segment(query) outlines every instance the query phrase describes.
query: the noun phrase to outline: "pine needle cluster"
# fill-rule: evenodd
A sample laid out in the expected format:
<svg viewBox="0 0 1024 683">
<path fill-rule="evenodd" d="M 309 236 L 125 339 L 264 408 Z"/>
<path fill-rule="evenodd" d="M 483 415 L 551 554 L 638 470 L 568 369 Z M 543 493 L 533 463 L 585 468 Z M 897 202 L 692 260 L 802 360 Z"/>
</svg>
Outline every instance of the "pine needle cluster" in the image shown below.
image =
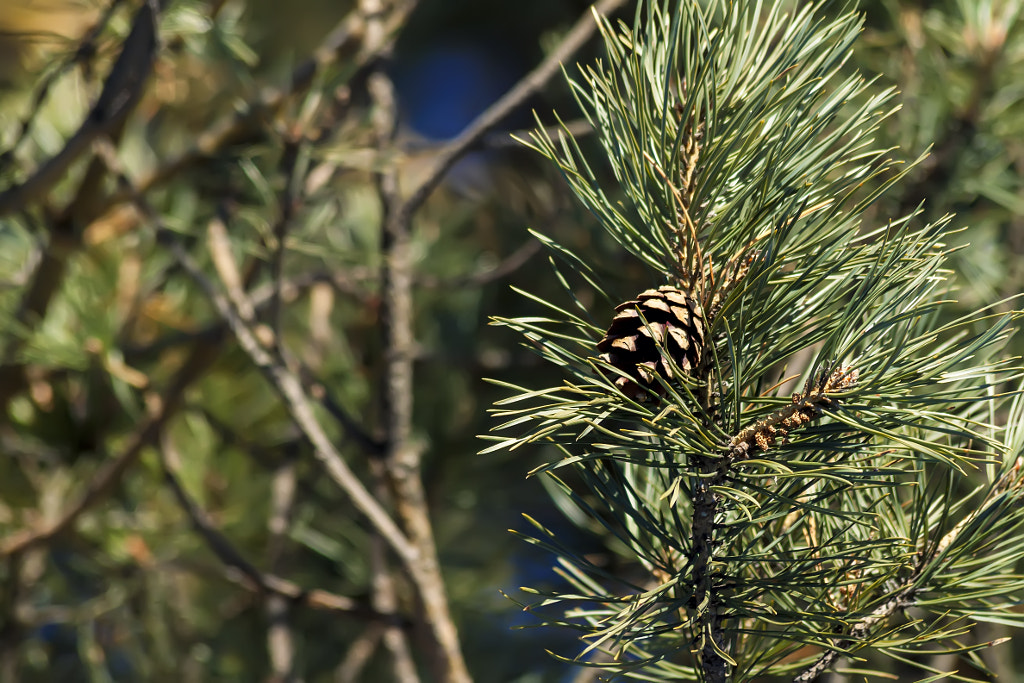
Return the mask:
<svg viewBox="0 0 1024 683">
<path fill-rule="evenodd" d="M 559 167 L 575 195 L 617 242 L 650 271 L 651 285 L 675 288 L 698 303 L 700 353 L 681 357 L 638 308 L 637 333 L 656 340 L 660 371 L 643 374 L 651 391 L 636 392 L 638 375 L 600 355 L 597 346 L 621 302 L 636 297 L 600 275 L 601 269 L 539 232 L 566 293 L 561 303 L 523 293 L 547 313 L 495 322 L 517 331 L 553 368 L 551 387 L 507 386 L 513 395 L 497 404 L 492 450 L 545 445 L 553 458 L 537 471 L 568 517 L 601 534 L 619 561 L 600 565 L 538 522 L 530 540 L 556 554 L 565 590 L 538 594 L 526 607 L 544 622 L 578 630 L 583 644 L 569 659 L 639 680 L 745 681 L 775 675 L 806 682 L 841 664 L 871 676 L 869 651 L 925 667 L 915 653 L 953 652 L 984 673 L 971 625 L 984 621 L 1020 625 L 1024 578 L 1015 569 L 1024 558 L 1021 459 L 1024 455 L 1024 403 L 1018 393 L 1022 368 L 1003 351 L 1020 312 L 998 313 L 1004 301 L 962 317 L 952 315 L 947 219 L 924 223 L 915 211 L 874 225 L 864 221 L 868 209 L 908 172 L 874 138 L 893 108 L 892 94 L 846 67 L 861 21 L 853 12 L 836 16 L 808 3 L 788 14 L 781 3 L 653 1 L 638 9 L 632 25 L 600 20 L 607 55 L 569 81 L 601 147 L 590 156 L 568 130 L 536 132 L 529 144 Z M 584 289 L 602 304 L 585 304 Z"/>
</svg>

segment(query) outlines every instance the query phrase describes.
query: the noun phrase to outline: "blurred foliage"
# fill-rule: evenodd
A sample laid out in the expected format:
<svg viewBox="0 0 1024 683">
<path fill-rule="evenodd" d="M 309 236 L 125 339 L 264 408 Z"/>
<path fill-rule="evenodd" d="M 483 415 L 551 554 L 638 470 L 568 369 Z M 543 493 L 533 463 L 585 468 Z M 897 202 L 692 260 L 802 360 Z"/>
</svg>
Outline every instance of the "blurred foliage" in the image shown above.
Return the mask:
<svg viewBox="0 0 1024 683">
<path fill-rule="evenodd" d="M 84 154 L 43 198 L 0 220 L 0 543 L 54 521 L 133 442 L 153 403 L 182 376 L 185 362 L 205 354 L 166 427 L 183 489 L 250 563 L 305 587 L 367 601 L 374 572 L 369 528 L 325 475 L 265 379 L 242 353 L 200 290 L 169 254 L 149 219 L 126 196 L 110 171 L 87 198 L 78 195 L 92 158 Z M 161 51 L 143 96 L 114 146 L 119 171 L 142 187 L 149 207 L 215 278 L 206 242 L 210 222 L 223 221 L 263 322 L 280 330 L 284 344 L 334 400 L 374 437 L 380 436 L 380 206 L 373 171 L 395 167 L 406 188 L 422 177 L 439 144 L 404 126 L 395 153 L 384 157 L 373 147 L 364 74 L 351 56 L 328 65 L 274 110 L 250 120 L 240 116 L 274 89 L 284 92 L 293 72 L 355 3 L 175 0 L 160 19 Z M 560 682 L 568 669 L 543 653 L 576 646 L 547 630 L 513 630 L 531 624 L 497 590 L 557 582 L 547 559 L 505 532 L 527 511 L 600 563 L 613 561 L 598 543 L 561 522 L 539 484 L 523 476 L 553 456 L 541 449 L 478 458 L 476 436 L 489 428 L 485 410 L 500 394 L 482 376 L 540 386 L 549 371 L 507 331 L 487 326 L 488 315 L 515 316 L 527 310 L 510 284 L 553 299 L 562 289 L 525 229 L 530 227 L 600 264 L 621 292 L 636 292 L 652 284 L 638 260 L 621 252 L 572 201 L 558 176 L 527 151 L 495 143 L 465 157 L 415 218 L 415 439 L 425 447 L 424 476 L 444 574 L 470 669 L 479 681 Z M 211 551 L 171 490 L 155 444 L 149 444 L 103 499 L 50 541 L 0 561 L 0 679 L 23 681 L 270 681 L 267 602 Z M 867 2 L 868 29 L 857 46 L 857 66 L 900 88 L 903 108 L 881 133 L 913 159 L 935 140 L 933 160 L 912 171 L 906 193 L 878 211 L 897 217 L 924 199 L 931 218 L 953 211 L 970 247 L 959 253 L 967 309 L 1024 290 L 1021 132 L 1024 125 L 1020 2 Z M 18 0 L 0 6 L 0 192 L 23 182 L 65 146 L 99 96 L 141 3 L 127 0 L 40 3 Z M 546 53 L 585 6 L 583 2 L 504 2 L 494 24 L 478 3 L 435 1 L 419 7 L 389 66 L 401 88 L 418 78 L 453 97 L 482 86 L 468 77 L 452 90 L 448 71 L 418 72 L 411 67 L 457 34 L 475 50 L 457 57 L 463 63 L 485 53 L 507 86 Z M 373 622 L 362 616 L 297 605 L 288 612 L 298 679 L 344 681 L 354 645 L 373 637 Z M 273 303 L 275 229 L 292 188 L 301 199 L 288 222 L 279 319 Z M 318 415 L 353 469 L 369 480 L 371 460 L 332 418 L 327 400 Z M 294 472 L 296 491 L 283 541 L 268 528 L 282 471 Z M 551 84 L 511 120 L 516 125 L 530 108 L 574 117 L 561 82 Z M 390 680 L 388 654 L 378 647 L 358 681 Z M 170 164 L 240 119 L 247 123 L 178 168 Z M 1005 649 L 993 651 L 991 668 L 1012 679 L 1015 666 Z M 398 572 L 400 612 L 417 612 Z M 83 223 L 72 220 L 89 200 L 102 203 Z M 599 321 L 612 314 L 584 297 Z M 406 118 L 418 120 L 413 98 L 406 99 Z"/>
</svg>

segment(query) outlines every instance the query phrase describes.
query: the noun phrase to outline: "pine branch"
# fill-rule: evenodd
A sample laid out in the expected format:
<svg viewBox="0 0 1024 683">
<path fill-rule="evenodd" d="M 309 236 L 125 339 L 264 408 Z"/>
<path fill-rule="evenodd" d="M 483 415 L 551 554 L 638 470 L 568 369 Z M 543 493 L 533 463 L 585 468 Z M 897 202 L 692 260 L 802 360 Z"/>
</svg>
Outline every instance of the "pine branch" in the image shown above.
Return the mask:
<svg viewBox="0 0 1024 683">
<path fill-rule="evenodd" d="M 691 498 L 693 507 L 692 538 L 692 582 L 694 586 L 694 603 L 698 614 L 697 623 L 701 666 L 704 680 L 710 683 L 725 683 L 728 679 L 729 668 L 734 662 L 727 658 L 726 651 L 727 647 L 722 627 L 719 598 L 714 588 L 714 576 L 710 569 L 716 537 L 715 531 L 716 519 L 719 514 L 719 497 L 713 492 L 713 488 L 722 485 L 728 470 L 721 463 L 706 459 L 700 469 L 700 474 Z"/>
<path fill-rule="evenodd" d="M 834 650 L 830 650 L 824 654 L 811 666 L 793 679 L 793 683 L 813 683 L 841 656 L 843 651 L 867 637 L 878 625 L 885 622 L 898 611 L 905 609 L 913 604 L 914 586 L 909 586 L 884 604 L 875 609 L 867 618 L 859 622 L 850 630 L 849 637 L 836 643 Z"/>
<path fill-rule="evenodd" d="M 726 682 L 731 661 L 727 658 L 720 606 L 714 588 L 714 576 L 710 570 L 716 539 L 716 520 L 719 516 L 720 498 L 713 492 L 727 481 L 733 461 L 747 459 L 752 451 L 766 451 L 777 443 L 783 442 L 788 433 L 821 417 L 825 408 L 833 408 L 836 402 L 829 394 L 845 392 L 856 383 L 856 371 L 838 369 L 811 385 L 810 381 L 804 394 L 793 395 L 793 404 L 742 430 L 730 441 L 728 454 L 716 459 L 703 458 L 691 499 L 693 507 L 692 538 L 692 580 L 694 587 L 693 602 L 698 612 L 698 625 L 701 642 L 701 662 L 706 682 Z"/>
<path fill-rule="evenodd" d="M 993 513 L 1007 502 L 1000 499 L 1007 493 L 1013 493 L 1018 501 L 1022 496 L 1021 488 L 1024 482 L 1021 478 L 1022 461 L 1019 457 L 1010 469 L 1001 476 L 990 488 L 985 500 L 979 507 L 964 517 L 931 548 L 925 549 L 918 555 L 919 562 L 913 574 L 897 586 L 890 588 L 891 598 L 876 608 L 865 618 L 857 622 L 849 631 L 846 637 L 837 641 L 810 666 L 793 679 L 793 683 L 813 683 L 841 657 L 869 641 L 872 634 L 880 625 L 884 625 L 894 614 L 914 606 L 919 595 L 927 589 L 921 580 L 927 573 L 935 571 L 933 563 L 955 544 L 963 542 L 965 531 L 980 519 Z M 986 646 L 994 646 L 999 642 L 991 642 Z"/>
<path fill-rule="evenodd" d="M 1010 396 L 997 388 L 1020 379 L 1023 369 L 1001 355 L 1020 311 L 1000 316 L 980 311 L 949 321 L 944 221 L 919 227 L 911 215 L 874 227 L 861 223 L 873 203 L 907 174 L 872 139 L 891 110 L 891 95 L 843 69 L 860 22 L 854 15 L 819 16 L 811 5 L 786 16 L 779 5 L 665 3 L 647 5 L 632 28 L 601 22 L 607 57 L 569 82 L 602 150 L 596 159 L 566 131 L 537 130 L 531 146 L 559 166 L 573 192 L 612 238 L 665 284 L 624 301 L 596 275 L 605 268 L 545 236 L 568 306 L 526 293 L 546 314 L 496 321 L 523 334 L 525 345 L 560 371 L 562 380 L 542 389 L 506 385 L 517 394 L 500 402 L 492 450 L 550 443 L 559 456 L 537 470 L 558 482 L 550 488 L 569 518 L 604 537 L 608 550 L 658 583 L 632 580 L 616 591 L 620 578 L 575 553 L 539 522 L 534 542 L 559 555 L 571 587 L 530 606 L 550 623 L 580 630 L 589 647 L 615 655 L 590 664 L 648 680 L 748 680 L 793 672 L 807 643 L 829 650 L 803 674 L 811 679 L 843 653 L 869 648 L 898 659 L 916 647 L 956 648 L 971 613 L 998 620 L 994 585 L 1022 593 L 1024 581 L 1012 573 L 1024 550 L 1009 538 L 1022 521 L 1007 491 L 976 516 L 947 492 L 981 462 L 992 468 L 1010 450 L 998 417 Z M 890 628 L 887 619 L 928 591 L 930 616 Z M 805 378 L 804 388 L 784 407 L 774 394 L 785 374 Z M 929 536 L 949 520 L 963 531 L 940 552 Z M 994 558 L 982 567 L 966 558 L 980 543 Z M 609 312 L 585 307 L 584 300 L 610 301 Z M 824 423 L 794 439 L 794 433 L 823 418 Z M 570 470 L 579 486 L 568 486 L 560 470 Z"/>
<path fill-rule="evenodd" d="M 846 392 L 856 385 L 857 373 L 854 369 L 837 369 L 827 376 L 823 375 L 813 388 L 809 385 L 803 394 L 793 394 L 792 404 L 742 430 L 730 440 L 729 449 L 732 460 L 740 460 L 750 457 L 751 453 L 768 451 L 774 444 L 782 445 L 790 431 L 805 425 L 822 416 L 825 409 L 832 408 L 838 403 L 830 394 Z"/>
</svg>

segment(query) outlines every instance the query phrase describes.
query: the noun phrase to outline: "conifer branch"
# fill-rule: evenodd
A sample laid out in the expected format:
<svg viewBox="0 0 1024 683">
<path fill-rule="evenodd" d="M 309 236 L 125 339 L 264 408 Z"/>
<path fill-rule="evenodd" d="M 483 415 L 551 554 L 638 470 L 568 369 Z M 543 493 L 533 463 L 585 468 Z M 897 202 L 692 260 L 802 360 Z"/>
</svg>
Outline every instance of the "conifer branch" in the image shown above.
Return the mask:
<svg viewBox="0 0 1024 683">
<path fill-rule="evenodd" d="M 837 399 L 830 395 L 850 390 L 857 382 L 857 371 L 851 368 L 836 370 L 813 383 L 809 381 L 804 394 L 793 394 L 792 404 L 742 430 L 730 442 L 728 455 L 718 458 L 702 458 L 700 471 L 692 497 L 693 508 L 692 549 L 693 603 L 698 612 L 698 634 L 701 664 L 707 681 L 718 683 L 727 681 L 729 666 L 719 606 L 714 589 L 714 576 L 710 568 L 716 543 L 716 519 L 719 514 L 720 499 L 713 491 L 727 480 L 732 462 L 748 458 L 753 451 L 767 451 L 774 445 L 783 443 L 788 433 L 822 416 L 825 409 L 834 407 Z"/>
<path fill-rule="evenodd" d="M 875 627 L 887 621 L 895 613 L 912 605 L 915 588 L 911 585 L 874 610 L 870 615 L 852 627 L 848 636 L 834 645 L 835 649 L 831 649 L 825 653 L 811 666 L 793 679 L 793 683 L 814 683 L 850 646 L 861 641 L 870 634 Z"/>
<path fill-rule="evenodd" d="M 693 603 L 697 613 L 697 641 L 695 649 L 699 651 L 699 660 L 707 683 L 723 683 L 727 682 L 730 663 L 724 656 L 726 648 L 718 597 L 714 588 L 714 577 L 711 566 L 715 544 L 715 528 L 720 500 L 713 489 L 722 484 L 729 469 L 724 459 L 704 459 L 692 496 L 693 514 L 691 545 L 693 549 L 692 558 Z"/>
<path fill-rule="evenodd" d="M 874 200 L 906 174 L 872 140 L 890 110 L 889 97 L 858 75 L 841 75 L 861 22 L 853 13 L 836 17 L 804 4 L 789 17 L 779 4 L 666 2 L 650 4 L 631 29 L 601 21 L 608 59 L 571 84 L 603 150 L 598 164 L 564 131 L 556 136 L 541 128 L 533 136 L 533 148 L 556 163 L 574 192 L 612 238 L 650 269 L 650 277 L 670 282 L 625 301 L 606 290 L 588 261 L 546 238 L 544 243 L 615 309 L 594 357 L 593 319 L 534 296 L 549 316 L 498 320 L 525 335 L 527 344 L 572 379 L 545 389 L 522 387 L 497 412 L 517 435 L 496 438 L 496 448 L 551 441 L 563 455 L 541 470 L 572 469 L 586 490 L 579 493 L 560 480 L 555 496 L 581 526 L 604 529 L 616 551 L 660 580 L 659 588 L 622 595 L 604 584 L 613 577 L 561 545 L 556 533 L 538 524 L 537 542 L 563 556 L 573 590 L 546 596 L 536 609 L 566 608 L 547 622 L 582 629 L 584 640 L 617 656 L 591 665 L 651 680 L 745 681 L 786 674 L 806 643 L 835 644 L 805 675 L 804 683 L 827 669 L 840 653 L 867 648 L 898 658 L 926 643 L 955 648 L 961 626 L 946 627 L 946 614 L 1008 616 L 989 598 L 992 582 L 1020 592 L 1024 585 L 1012 572 L 1024 549 L 1008 539 L 1021 522 L 1010 501 L 955 528 L 964 530 L 940 552 L 927 533 L 966 512 L 942 491 L 980 458 L 999 459 L 1007 448 L 993 422 L 1006 397 L 992 388 L 1022 372 L 997 359 L 1013 315 L 991 324 L 971 315 L 940 324 L 948 299 L 938 294 L 949 252 L 940 241 L 942 224 L 917 227 L 906 217 L 874 228 L 863 223 Z M 763 387 L 776 381 L 779 367 L 798 356 L 827 371 L 810 378 L 788 406 L 766 411 Z M 929 599 L 930 618 L 901 625 L 883 640 L 873 637 L 887 619 L 926 588 L 949 600 Z M 834 418 L 794 450 L 749 462 L 828 413 Z M 999 545 L 1000 562 L 982 568 L 964 563 L 977 537 Z M 593 168 L 610 165 L 616 183 L 610 192 Z M 568 299 L 582 309 L 576 287 L 559 271 Z M 838 411 L 846 400 L 857 410 Z"/>
<path fill-rule="evenodd" d="M 913 573 L 899 585 L 891 589 L 892 597 L 875 609 L 866 617 L 852 626 L 846 636 L 837 641 L 812 664 L 793 679 L 793 683 L 813 683 L 841 657 L 850 652 L 850 648 L 868 639 L 876 627 L 885 623 L 896 613 L 914 606 L 917 596 L 926 589 L 921 583 L 922 578 L 931 567 L 931 563 L 937 560 L 953 545 L 964 541 L 963 534 L 973 524 L 990 514 L 998 514 L 998 508 L 1005 504 L 1001 497 L 1011 492 L 1018 503 L 1021 496 L 1024 482 L 1021 478 L 1022 458 L 1017 458 L 1014 463 L 990 488 L 983 502 L 964 517 L 931 548 L 923 549 L 918 555 L 918 563 Z"/>
<path fill-rule="evenodd" d="M 744 460 L 756 451 L 766 452 L 774 445 L 782 445 L 790 431 L 805 425 L 822 416 L 825 409 L 833 408 L 838 400 L 829 395 L 850 390 L 856 385 L 858 374 L 854 368 L 834 370 L 830 375 L 824 376 L 813 387 L 810 381 L 804 393 L 797 393 L 792 396 L 792 404 L 775 412 L 768 417 L 742 430 L 730 441 L 729 448 L 730 456 L 735 460 Z"/>
</svg>

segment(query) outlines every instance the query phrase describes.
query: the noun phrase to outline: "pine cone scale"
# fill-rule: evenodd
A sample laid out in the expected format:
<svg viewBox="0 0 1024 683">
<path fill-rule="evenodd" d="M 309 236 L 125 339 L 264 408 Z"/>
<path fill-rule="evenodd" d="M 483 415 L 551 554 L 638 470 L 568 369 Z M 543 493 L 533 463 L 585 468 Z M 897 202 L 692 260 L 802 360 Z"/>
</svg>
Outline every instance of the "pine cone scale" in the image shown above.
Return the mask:
<svg viewBox="0 0 1024 683">
<path fill-rule="evenodd" d="M 597 344 L 601 360 L 629 376 L 607 373 L 618 387 L 635 400 L 646 400 L 652 392 L 659 395 L 665 394 L 657 379 L 659 375 L 666 380 L 676 379 L 672 370 L 673 362 L 684 373 L 690 373 L 699 365 L 705 342 L 701 307 L 695 298 L 683 290 L 668 286 L 643 291 L 633 300 L 624 302 L 615 307 L 616 312 L 605 335 Z M 671 361 L 662 356 L 663 352 Z"/>
</svg>

